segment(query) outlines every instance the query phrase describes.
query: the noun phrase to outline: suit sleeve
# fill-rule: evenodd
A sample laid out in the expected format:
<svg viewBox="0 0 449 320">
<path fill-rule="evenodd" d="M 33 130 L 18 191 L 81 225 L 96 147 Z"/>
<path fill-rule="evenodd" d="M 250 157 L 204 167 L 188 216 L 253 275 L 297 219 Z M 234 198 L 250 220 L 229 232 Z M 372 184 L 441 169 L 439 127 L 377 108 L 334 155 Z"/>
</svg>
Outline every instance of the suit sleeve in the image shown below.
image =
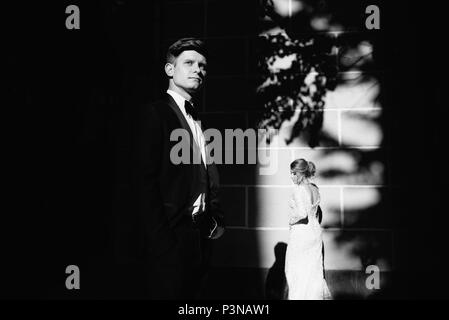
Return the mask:
<svg viewBox="0 0 449 320">
<path fill-rule="evenodd" d="M 224 213 L 221 207 L 219 199 L 219 176 L 217 168 L 215 164 L 208 165 L 209 177 L 209 181 L 210 203 L 209 214 L 213 221 L 215 226 L 212 227 L 213 233 L 212 231 L 211 238 L 214 239 L 219 238 L 223 234 L 225 226 Z"/>
<path fill-rule="evenodd" d="M 144 246 L 156 255 L 161 254 L 176 244 L 176 238 L 174 232 L 170 227 L 166 216 L 164 210 L 163 200 L 160 188 L 160 175 L 163 157 L 162 156 L 164 140 L 163 125 L 163 121 L 154 106 L 145 106 L 140 109 L 138 125 L 138 164 L 137 176 L 138 190 L 138 209 L 139 219 L 143 236 Z"/>
</svg>

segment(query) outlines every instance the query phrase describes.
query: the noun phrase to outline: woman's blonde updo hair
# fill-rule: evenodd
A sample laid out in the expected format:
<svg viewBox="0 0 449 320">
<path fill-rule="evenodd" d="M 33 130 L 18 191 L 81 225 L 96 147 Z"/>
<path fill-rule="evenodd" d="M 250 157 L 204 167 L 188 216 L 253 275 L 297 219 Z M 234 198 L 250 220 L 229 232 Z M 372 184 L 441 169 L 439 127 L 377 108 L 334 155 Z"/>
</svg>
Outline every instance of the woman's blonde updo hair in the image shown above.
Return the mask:
<svg viewBox="0 0 449 320">
<path fill-rule="evenodd" d="M 310 178 L 314 176 L 316 171 L 316 167 L 314 163 L 310 161 L 306 161 L 305 159 L 295 159 L 290 165 L 291 172 L 295 172 L 298 173 L 306 178 Z"/>
</svg>

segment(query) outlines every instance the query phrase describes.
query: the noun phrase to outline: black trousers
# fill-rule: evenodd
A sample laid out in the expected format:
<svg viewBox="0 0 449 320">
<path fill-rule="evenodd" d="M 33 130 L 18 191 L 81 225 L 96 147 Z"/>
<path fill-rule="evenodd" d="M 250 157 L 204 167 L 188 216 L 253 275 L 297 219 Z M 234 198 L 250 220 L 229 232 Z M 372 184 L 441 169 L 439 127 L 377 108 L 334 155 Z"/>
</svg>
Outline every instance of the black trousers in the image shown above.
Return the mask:
<svg viewBox="0 0 449 320">
<path fill-rule="evenodd" d="M 201 298 L 204 289 L 207 284 L 207 275 L 209 267 L 212 247 L 212 241 L 207 239 L 200 239 L 200 259 L 190 259 L 188 252 L 190 248 L 186 248 L 183 243 L 165 256 L 158 257 L 147 263 L 148 267 L 146 275 L 146 280 L 147 286 L 146 290 L 148 299 L 159 300 L 188 300 Z"/>
</svg>

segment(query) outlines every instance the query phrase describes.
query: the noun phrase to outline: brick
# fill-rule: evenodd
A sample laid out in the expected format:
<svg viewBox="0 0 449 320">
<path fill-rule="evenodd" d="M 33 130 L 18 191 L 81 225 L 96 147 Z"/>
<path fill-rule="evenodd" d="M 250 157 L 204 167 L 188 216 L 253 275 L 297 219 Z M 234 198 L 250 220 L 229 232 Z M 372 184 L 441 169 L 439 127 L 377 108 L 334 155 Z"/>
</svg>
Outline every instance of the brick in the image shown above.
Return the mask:
<svg viewBox="0 0 449 320">
<path fill-rule="evenodd" d="M 217 140 L 215 139 L 208 145 L 209 151 L 214 157 L 215 162 L 218 166 L 220 171 L 227 171 L 232 175 L 228 178 L 235 178 L 235 172 L 244 174 L 236 181 L 251 181 L 250 184 L 273 185 L 291 185 L 290 172 L 290 164 L 292 160 L 290 149 L 282 148 L 271 148 L 267 149 L 248 146 L 248 142 L 256 140 L 245 138 L 243 141 L 244 145 L 237 145 L 238 140 L 224 136 Z M 228 179 L 226 183 L 231 184 L 238 183 Z M 242 170 L 250 170 L 245 172 Z"/>
<path fill-rule="evenodd" d="M 247 57 L 247 40 L 239 38 L 224 38 L 216 39 L 212 38 L 207 40 L 207 45 L 209 57 L 208 70 L 208 74 L 215 76 L 227 76 L 231 75 L 236 76 L 242 76 L 246 75 Z"/>
<path fill-rule="evenodd" d="M 256 230 L 228 229 L 223 236 L 215 242 L 215 246 L 212 255 L 211 262 L 214 267 L 242 267 L 249 268 L 253 267 L 264 268 L 270 268 L 273 264 L 275 260 L 274 249 L 277 243 L 286 243 L 288 239 L 288 230 Z"/>
<path fill-rule="evenodd" d="M 244 187 L 230 187 L 222 186 L 220 189 L 220 202 L 225 214 L 225 220 L 227 226 L 245 226 L 245 204 L 246 200 L 245 189 Z"/>
<path fill-rule="evenodd" d="M 372 188 L 368 187 L 362 188 L 352 187 L 343 189 L 344 217 L 344 228 L 387 228 L 392 226 L 392 210 L 391 201 L 389 197 L 389 188 Z"/>
<path fill-rule="evenodd" d="M 163 22 L 161 26 L 163 38 L 176 38 L 176 39 L 184 37 L 197 37 L 202 38 L 204 35 L 204 25 L 205 15 L 204 4 L 200 2 L 190 3 L 164 3 L 160 21 Z"/>
<path fill-rule="evenodd" d="M 291 196 L 291 187 L 250 187 L 248 190 L 248 204 L 249 226 L 252 227 L 275 227 L 288 228 L 288 217 L 290 210 L 288 203 Z"/>
<path fill-rule="evenodd" d="M 220 183 L 223 185 L 229 184 L 234 185 L 234 184 L 247 185 L 247 184 L 252 185 L 256 183 L 256 175 L 257 165 L 241 164 L 218 164 L 217 167 L 219 172 L 220 178 Z"/>
<path fill-rule="evenodd" d="M 355 111 L 341 111 L 341 133 L 342 143 L 347 146 L 380 146 L 382 142 L 383 136 L 382 128 L 377 120 L 380 114 L 378 110 L 359 110 Z"/>
<path fill-rule="evenodd" d="M 346 32 L 338 36 L 339 58 L 338 56 L 339 70 L 343 71 L 352 70 L 359 70 L 365 72 L 380 71 L 385 70 L 385 50 L 386 40 L 382 33 L 383 32 L 366 32 L 362 33 L 350 32 Z"/>
<path fill-rule="evenodd" d="M 335 147 L 339 145 L 339 116 L 337 111 L 333 110 L 328 110 L 324 110 L 323 119 L 322 134 L 323 138 L 321 138 L 319 146 Z"/>
<path fill-rule="evenodd" d="M 258 185 L 282 185 L 286 186 L 291 185 L 290 172 L 290 164 L 292 161 L 291 151 L 288 149 L 278 149 L 274 148 L 269 150 L 259 150 L 260 154 L 258 160 L 262 157 L 261 162 L 266 162 L 267 160 L 268 166 L 259 166 L 256 172 L 256 180 Z M 261 169 L 262 168 L 268 170 L 266 175 Z M 266 153 L 268 156 L 266 160 L 264 158 Z"/>
<path fill-rule="evenodd" d="M 375 294 L 378 293 L 378 290 L 371 290 L 366 287 L 366 280 L 369 275 L 363 271 L 345 270 L 328 270 L 326 273 L 326 280 L 332 295 L 333 299 L 337 300 L 358 299 L 366 299 Z M 380 272 L 379 278 L 380 282 L 380 288 L 381 290 L 388 287 L 392 280 L 391 273 L 389 272 Z"/>
<path fill-rule="evenodd" d="M 273 133 L 275 133 L 271 138 L 269 145 L 266 140 L 261 140 L 260 143 L 260 147 L 269 148 L 282 148 L 291 147 L 293 143 L 287 144 L 287 142 L 291 136 L 291 131 L 293 124 L 292 119 L 283 122 L 280 128 L 273 131 Z M 267 130 L 264 132 L 268 132 Z"/>
<path fill-rule="evenodd" d="M 380 107 L 375 100 L 378 96 L 380 92 L 380 86 L 378 77 L 373 74 L 363 74 L 359 72 L 353 72 L 350 74 L 345 74 L 346 79 L 342 79 L 335 89 L 332 91 L 328 91 L 325 98 L 325 109 L 345 109 L 358 108 L 371 109 L 376 107 Z"/>
<path fill-rule="evenodd" d="M 331 270 L 364 270 L 363 266 L 373 264 L 377 265 L 381 271 L 389 271 L 392 267 L 392 241 L 391 232 L 387 231 L 382 231 L 356 230 L 352 231 L 334 230 L 325 229 L 323 235 L 325 250 L 325 268 Z"/>
<path fill-rule="evenodd" d="M 221 77 L 210 76 L 205 86 L 206 104 L 205 102 L 206 111 L 218 111 L 241 110 L 253 109 L 257 107 L 255 92 L 255 84 L 243 76 Z"/>
<path fill-rule="evenodd" d="M 239 128 L 246 131 L 247 125 L 246 116 L 246 112 L 230 111 L 224 111 L 222 112 L 204 112 L 200 113 L 201 121 L 204 128 L 213 128 L 219 130 L 222 134 L 224 138 L 225 129 L 235 129 Z"/>
<path fill-rule="evenodd" d="M 318 133 L 319 141 L 317 146 L 322 147 L 335 147 L 339 145 L 338 139 L 339 135 L 339 123 L 338 112 L 335 110 L 324 110 L 323 119 L 323 123 L 322 130 Z M 279 134 L 282 139 L 280 146 L 297 147 L 310 147 L 307 139 L 303 133 L 301 133 L 297 136 L 293 137 L 293 141 L 288 144 L 287 145 L 287 141 L 291 140 L 292 130 L 298 118 L 299 112 L 299 108 L 295 115 L 290 119 L 283 122 L 279 131 Z"/>
<path fill-rule="evenodd" d="M 302 148 L 294 148 L 292 149 L 293 153 L 293 159 L 297 159 L 302 158 L 308 161 L 312 161 L 316 164 L 317 168 L 317 172 L 318 174 L 320 168 L 319 165 L 318 160 L 326 154 L 327 150 L 323 149 Z"/>
<path fill-rule="evenodd" d="M 258 128 L 259 122 L 263 119 L 264 111 L 263 109 L 252 109 L 247 111 L 248 119 L 248 127 L 254 128 Z"/>
<path fill-rule="evenodd" d="M 294 158 L 302 158 L 314 162 L 317 168 L 316 179 L 316 183 L 320 185 L 375 185 L 388 183 L 388 155 L 387 150 L 378 148 L 370 149 L 346 148 L 327 148 L 323 149 L 293 149 Z"/>
<path fill-rule="evenodd" d="M 256 76 L 261 76 L 260 62 L 261 63 L 265 63 L 264 61 L 263 50 L 265 42 L 266 41 L 262 38 L 257 36 L 258 37 L 252 37 L 248 38 L 249 43 L 248 58 L 248 66 L 250 74 Z"/>
<path fill-rule="evenodd" d="M 374 206 L 379 203 L 381 199 L 380 188 L 372 187 L 349 187 L 351 188 L 345 187 L 347 188 L 343 188 L 343 194 L 344 208 L 345 212 L 348 211 L 357 210 L 361 208 Z"/>
<path fill-rule="evenodd" d="M 210 268 L 205 286 L 199 299 L 202 300 L 222 300 L 226 299 L 241 300 L 246 300 L 251 299 L 260 300 L 265 299 L 264 291 L 267 274 L 267 270 L 260 268 Z"/>
<path fill-rule="evenodd" d="M 351 46 L 350 45 L 340 48 L 340 53 L 338 58 L 340 70 L 364 70 L 373 63 L 373 54 L 374 49 L 373 44 L 369 41 L 365 40 Z"/>
<path fill-rule="evenodd" d="M 321 224 L 323 228 L 333 228 L 340 227 L 341 225 L 340 192 L 340 188 L 332 187 L 321 187 L 319 186 L 321 201 L 320 205 L 323 212 L 323 216 Z"/>
<path fill-rule="evenodd" d="M 358 166 L 358 159 L 356 151 L 341 149 L 337 148 L 323 152 L 323 156 L 319 158 L 319 168 L 316 162 L 317 169 L 321 175 L 326 176 L 331 176 L 331 171 L 337 171 L 345 173 L 349 173 L 357 170 Z"/>
<path fill-rule="evenodd" d="M 230 36 L 255 35 L 258 18 L 258 14 L 257 9 L 259 5 L 258 0 L 238 1 L 225 1 L 227 2 L 213 0 L 209 0 L 207 3 L 207 36 Z"/>
</svg>

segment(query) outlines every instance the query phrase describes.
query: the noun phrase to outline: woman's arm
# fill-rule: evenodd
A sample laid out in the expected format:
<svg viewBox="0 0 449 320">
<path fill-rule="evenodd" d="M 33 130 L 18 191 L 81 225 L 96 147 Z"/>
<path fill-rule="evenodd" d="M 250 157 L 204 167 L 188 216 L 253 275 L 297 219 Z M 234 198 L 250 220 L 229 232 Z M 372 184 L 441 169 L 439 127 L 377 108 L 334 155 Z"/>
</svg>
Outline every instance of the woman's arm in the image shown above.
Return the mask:
<svg viewBox="0 0 449 320">
<path fill-rule="evenodd" d="M 293 209 L 292 209 L 290 217 L 289 224 L 292 225 L 305 218 L 308 216 L 307 211 L 307 196 L 306 191 L 302 188 L 294 188 L 293 197 Z"/>
</svg>

